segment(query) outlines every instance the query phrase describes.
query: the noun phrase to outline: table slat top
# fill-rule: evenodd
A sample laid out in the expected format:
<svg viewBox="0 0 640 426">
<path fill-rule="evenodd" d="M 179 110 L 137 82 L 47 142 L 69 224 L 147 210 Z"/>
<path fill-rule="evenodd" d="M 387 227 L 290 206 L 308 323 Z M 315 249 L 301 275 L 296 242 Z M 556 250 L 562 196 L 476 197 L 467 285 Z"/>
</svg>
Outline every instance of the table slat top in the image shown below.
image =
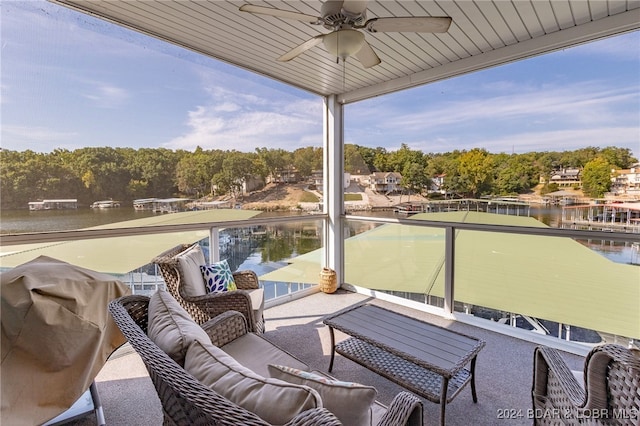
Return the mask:
<svg viewBox="0 0 640 426">
<path fill-rule="evenodd" d="M 486 345 L 482 340 L 441 327 L 377 306 L 366 304 L 344 310 L 328 317 L 323 321 L 326 325 L 367 342 L 415 363 L 421 366 L 438 372 L 446 377 L 452 377 L 461 369 Z"/>
</svg>

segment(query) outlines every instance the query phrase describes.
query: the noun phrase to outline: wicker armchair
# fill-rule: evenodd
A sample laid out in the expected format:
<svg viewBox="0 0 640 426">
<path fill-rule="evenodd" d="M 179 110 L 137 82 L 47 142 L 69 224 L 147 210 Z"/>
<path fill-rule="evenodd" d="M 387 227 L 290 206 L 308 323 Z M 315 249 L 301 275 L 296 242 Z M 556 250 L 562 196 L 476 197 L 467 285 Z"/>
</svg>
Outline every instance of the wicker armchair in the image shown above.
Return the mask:
<svg viewBox="0 0 640 426">
<path fill-rule="evenodd" d="M 181 244 L 160 254 L 151 261 L 159 267 L 165 281 L 167 290 L 193 318 L 199 325 L 226 311 L 233 310 L 240 312 L 245 316 L 250 330 L 259 333 L 263 333 L 265 328 L 263 315 L 264 301 L 261 306 L 253 306 L 248 291 L 259 289 L 259 281 L 254 271 L 239 271 L 232 273 L 238 290 L 218 293 L 211 293 L 206 295 L 193 297 L 188 295 L 184 290 L 183 281 L 184 273 L 175 256 L 192 246 L 187 244 Z"/>
<path fill-rule="evenodd" d="M 555 425 L 562 424 L 570 425 L 579 424 L 634 425 L 640 424 L 640 351 L 627 349 L 618 345 L 606 344 L 593 348 L 586 358 L 584 368 L 584 383 L 580 383 L 565 364 L 557 350 L 546 347 L 539 347 L 534 351 L 533 402 L 534 424 L 538 425 L 551 424 Z"/>
<path fill-rule="evenodd" d="M 149 297 L 133 295 L 113 300 L 109 305 L 109 310 L 117 325 L 144 362 L 161 402 L 164 418 L 164 425 L 188 426 L 193 425 L 209 425 L 234 426 L 239 424 L 251 426 L 268 426 L 266 422 L 256 415 L 231 402 L 197 380 L 172 359 L 151 340 L 147 337 L 147 317 Z M 287 425 L 293 426 L 320 425 L 332 426 L 341 424 L 334 415 L 324 408 L 318 408 L 305 411 L 292 419 Z"/>
</svg>

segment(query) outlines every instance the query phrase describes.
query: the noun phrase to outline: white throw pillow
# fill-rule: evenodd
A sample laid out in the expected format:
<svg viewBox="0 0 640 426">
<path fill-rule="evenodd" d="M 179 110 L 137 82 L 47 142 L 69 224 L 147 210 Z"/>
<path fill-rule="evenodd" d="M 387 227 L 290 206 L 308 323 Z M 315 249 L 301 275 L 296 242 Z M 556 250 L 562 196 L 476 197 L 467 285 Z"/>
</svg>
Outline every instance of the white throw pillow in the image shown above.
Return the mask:
<svg viewBox="0 0 640 426">
<path fill-rule="evenodd" d="M 281 425 L 286 423 L 299 413 L 313 408 L 322 407 L 322 400 L 316 391 L 308 387 L 297 385 L 271 378 L 265 378 L 244 367 L 223 351 L 212 344 L 204 344 L 195 340 L 187 351 L 184 368 L 199 381 L 232 402 L 257 415 L 268 423 Z"/>
<path fill-rule="evenodd" d="M 205 258 L 200 245 L 197 243 L 175 256 L 182 270 L 183 278 L 181 285 L 183 285 L 186 295 L 192 297 L 201 296 L 206 294 L 205 283 L 199 266 L 206 264 Z"/>
<path fill-rule="evenodd" d="M 148 308 L 148 324 L 147 333 L 149 338 L 162 350 L 178 363 L 182 365 L 187 350 L 192 341 L 198 340 L 210 343 L 210 339 L 206 333 L 191 317 L 167 291 L 159 290 L 150 297 Z"/>
<path fill-rule="evenodd" d="M 283 380 L 291 383 L 309 386 L 320 394 L 324 407 L 330 411 L 339 419 L 342 424 L 352 426 L 370 426 L 372 422 L 372 406 L 378 393 L 374 387 L 362 385 L 357 383 L 339 381 L 307 371 L 284 366 L 270 364 L 268 367 L 271 377 Z"/>
</svg>

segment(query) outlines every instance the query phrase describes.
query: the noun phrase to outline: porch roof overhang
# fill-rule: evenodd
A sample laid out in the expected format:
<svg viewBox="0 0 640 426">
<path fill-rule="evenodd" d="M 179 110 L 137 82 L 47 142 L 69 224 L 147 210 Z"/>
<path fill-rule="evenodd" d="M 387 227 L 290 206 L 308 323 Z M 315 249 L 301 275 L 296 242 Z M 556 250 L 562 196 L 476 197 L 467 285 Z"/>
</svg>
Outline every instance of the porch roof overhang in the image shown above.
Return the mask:
<svg viewBox="0 0 640 426">
<path fill-rule="evenodd" d="M 321 1 L 181 1 L 69 0 L 50 0 L 60 4 L 160 39 L 321 96 L 336 95 L 339 103 L 350 103 L 534 56 L 640 28 L 640 2 L 624 0 L 544 1 L 440 1 L 436 0 L 404 1 L 368 1 L 367 17 L 451 16 L 453 21 L 449 31 L 439 34 L 391 33 L 366 33 L 366 39 L 377 53 L 383 63 L 368 69 L 362 68 L 356 60 L 348 59 L 344 68 L 320 45 L 288 62 L 279 62 L 275 59 L 303 42 L 330 30 L 303 22 L 241 12 L 238 7 L 246 3 L 289 10 L 320 17 Z"/>
</svg>

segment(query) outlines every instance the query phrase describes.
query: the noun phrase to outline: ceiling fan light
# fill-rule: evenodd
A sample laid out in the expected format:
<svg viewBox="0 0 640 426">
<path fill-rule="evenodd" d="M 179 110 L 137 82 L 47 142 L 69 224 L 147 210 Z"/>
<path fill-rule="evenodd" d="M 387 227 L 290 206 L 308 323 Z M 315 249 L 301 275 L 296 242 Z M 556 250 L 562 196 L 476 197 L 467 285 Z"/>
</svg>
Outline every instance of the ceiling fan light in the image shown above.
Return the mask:
<svg viewBox="0 0 640 426">
<path fill-rule="evenodd" d="M 323 37 L 323 42 L 328 52 L 337 57 L 344 59 L 355 54 L 361 49 L 364 42 L 364 34 L 359 31 L 351 29 L 341 29 L 328 34 Z"/>
</svg>

